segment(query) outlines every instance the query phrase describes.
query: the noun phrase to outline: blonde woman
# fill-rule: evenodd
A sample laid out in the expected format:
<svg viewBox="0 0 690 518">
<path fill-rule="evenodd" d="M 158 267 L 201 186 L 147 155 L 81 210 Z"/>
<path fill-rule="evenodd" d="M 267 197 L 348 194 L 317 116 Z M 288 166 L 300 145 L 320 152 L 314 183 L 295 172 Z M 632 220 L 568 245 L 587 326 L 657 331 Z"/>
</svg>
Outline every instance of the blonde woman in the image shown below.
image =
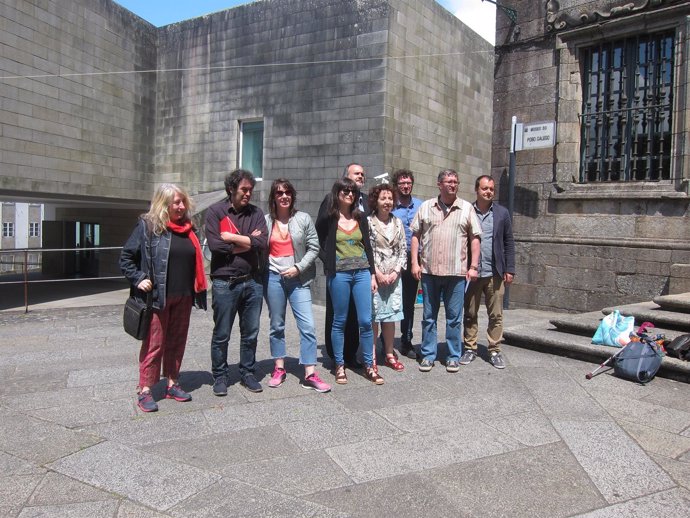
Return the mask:
<svg viewBox="0 0 690 518">
<path fill-rule="evenodd" d="M 182 188 L 173 184 L 163 184 L 155 190 L 148 213 L 142 215 L 122 250 L 120 258 L 120 269 L 131 284 L 131 293 L 135 296 L 145 299 L 147 293 L 152 291 L 154 312 L 148 336 L 142 342 L 139 358 L 138 406 L 144 412 L 154 412 L 158 410 L 158 406 L 151 393 L 151 387 L 160 380 L 161 364 L 167 381 L 166 398 L 182 402 L 191 400 L 192 396 L 183 390 L 178 383 L 181 364 L 185 349 L 192 305 L 206 310 L 206 281 L 200 243 L 191 219 L 191 204 L 187 192 Z"/>
</svg>

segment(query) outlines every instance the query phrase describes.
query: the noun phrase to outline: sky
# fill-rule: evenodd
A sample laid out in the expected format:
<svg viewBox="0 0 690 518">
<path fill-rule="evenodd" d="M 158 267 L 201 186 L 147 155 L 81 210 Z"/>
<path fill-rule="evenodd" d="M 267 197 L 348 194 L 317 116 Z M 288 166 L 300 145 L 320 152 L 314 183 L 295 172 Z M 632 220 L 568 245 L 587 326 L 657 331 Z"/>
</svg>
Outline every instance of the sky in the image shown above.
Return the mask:
<svg viewBox="0 0 690 518">
<path fill-rule="evenodd" d="M 212 13 L 251 2 L 247 0 L 114 0 L 119 4 L 156 26 L 161 26 Z M 492 44 L 495 44 L 495 8 L 494 4 L 480 0 L 436 0 L 444 7 Z"/>
</svg>

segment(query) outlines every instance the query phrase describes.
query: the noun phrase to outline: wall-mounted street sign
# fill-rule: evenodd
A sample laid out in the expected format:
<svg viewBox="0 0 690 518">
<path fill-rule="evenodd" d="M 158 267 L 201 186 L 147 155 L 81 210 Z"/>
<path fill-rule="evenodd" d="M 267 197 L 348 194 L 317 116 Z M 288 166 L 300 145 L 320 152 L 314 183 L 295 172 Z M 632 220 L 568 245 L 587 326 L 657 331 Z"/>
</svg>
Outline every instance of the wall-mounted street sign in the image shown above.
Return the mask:
<svg viewBox="0 0 690 518">
<path fill-rule="evenodd" d="M 549 122 L 529 123 L 531 124 L 520 123 L 516 124 L 516 134 L 515 151 L 553 147 L 556 139 L 556 125 L 555 121 L 547 121 Z"/>
</svg>

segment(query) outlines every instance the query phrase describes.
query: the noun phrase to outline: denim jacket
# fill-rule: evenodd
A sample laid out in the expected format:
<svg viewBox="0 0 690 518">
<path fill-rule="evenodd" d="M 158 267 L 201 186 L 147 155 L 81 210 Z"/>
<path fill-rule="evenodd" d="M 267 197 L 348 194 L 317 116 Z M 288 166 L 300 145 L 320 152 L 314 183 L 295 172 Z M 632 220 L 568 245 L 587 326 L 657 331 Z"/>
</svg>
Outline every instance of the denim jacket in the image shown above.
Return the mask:
<svg viewBox="0 0 690 518">
<path fill-rule="evenodd" d="M 120 269 L 131 285 L 129 294 L 142 300 L 146 300 L 146 293 L 136 288 L 140 282 L 150 277 L 147 239 L 150 235 L 150 246 L 155 279 L 153 283 L 153 307 L 160 310 L 164 309 L 166 301 L 167 270 L 171 241 L 171 234 L 166 231 L 160 235 L 150 232 L 144 219 L 140 218 L 132 233 L 123 247 L 120 257 Z M 207 292 L 203 291 L 194 295 L 194 305 L 198 308 L 207 310 Z"/>
<path fill-rule="evenodd" d="M 290 234 L 295 255 L 294 254 L 295 265 L 299 271 L 300 282 L 304 286 L 310 285 L 314 279 L 316 274 L 316 267 L 315 262 L 318 256 L 319 250 L 319 242 L 316 230 L 310 216 L 306 212 L 296 211 L 294 215 L 288 220 L 288 230 Z M 270 244 L 270 237 L 273 226 L 273 221 L 269 213 L 265 216 L 268 229 L 268 239 Z"/>
</svg>

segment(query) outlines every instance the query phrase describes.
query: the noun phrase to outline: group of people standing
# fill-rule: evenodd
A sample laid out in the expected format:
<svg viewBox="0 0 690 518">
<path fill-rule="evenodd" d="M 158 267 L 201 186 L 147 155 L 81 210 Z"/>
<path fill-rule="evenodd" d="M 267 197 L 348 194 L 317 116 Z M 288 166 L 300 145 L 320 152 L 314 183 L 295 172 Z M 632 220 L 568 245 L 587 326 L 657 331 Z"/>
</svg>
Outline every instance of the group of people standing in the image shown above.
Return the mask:
<svg viewBox="0 0 690 518">
<path fill-rule="evenodd" d="M 287 379 L 285 321 L 288 302 L 300 333 L 299 363 L 305 367 L 300 386 L 323 393 L 332 389 L 317 373 L 317 344 L 310 287 L 316 275 L 316 258 L 321 258 L 327 283 L 325 345 L 335 364 L 334 377 L 336 384 L 347 384 L 347 369 L 363 368 L 364 377 L 376 385 L 384 384 L 377 365 L 381 363 L 398 372 L 405 368 L 394 348 L 395 322 L 400 322 L 400 354 L 418 358 L 420 372 L 431 371 L 437 356 L 436 320 L 442 300 L 446 311 L 447 372 L 454 372 L 477 357 L 477 318 L 483 294 L 487 304 L 490 362 L 497 368 L 506 367 L 500 351 L 504 286 L 514 280 L 515 256 L 510 217 L 505 209 L 493 201 L 495 181 L 488 175 L 476 180 L 477 201 L 471 204 L 457 197 L 458 173 L 447 168 L 438 175 L 439 197 L 423 202 L 412 196 L 415 175 L 407 169 L 395 171 L 389 182 L 377 185 L 364 194 L 365 172 L 361 164 L 349 164 L 323 200 L 315 223 L 307 213 L 296 210 L 297 190 L 287 178 L 275 179 L 271 185 L 267 214 L 250 202 L 256 182 L 251 172 L 238 168 L 224 179 L 227 198 L 213 205 L 206 211 L 205 236 L 211 255 L 210 270 L 214 326 L 210 345 L 214 395 L 226 396 L 229 383 L 228 346 L 235 319 L 239 317 L 240 338 L 239 381 L 250 392 L 264 390 L 256 375 L 256 347 L 263 300 L 268 306 L 270 325 L 269 343 L 274 367 L 267 386 L 277 388 Z M 165 397 L 188 402 L 192 397 L 177 384 L 193 304 L 206 310 L 206 287 L 199 236 L 191 221 L 190 198 L 182 187 L 166 183 L 155 191 L 149 212 L 143 215 L 123 248 L 120 265 L 136 296 L 153 291 L 154 314 L 149 335 L 141 342 L 138 405 L 145 413 L 159 409 L 150 391 L 163 375 L 169 381 Z M 414 309 L 420 280 L 423 292 L 422 340 L 418 354 L 412 345 Z M 385 356 L 377 361 L 376 345 L 380 337 Z M 464 307 L 465 351 L 461 334 Z"/>
</svg>

